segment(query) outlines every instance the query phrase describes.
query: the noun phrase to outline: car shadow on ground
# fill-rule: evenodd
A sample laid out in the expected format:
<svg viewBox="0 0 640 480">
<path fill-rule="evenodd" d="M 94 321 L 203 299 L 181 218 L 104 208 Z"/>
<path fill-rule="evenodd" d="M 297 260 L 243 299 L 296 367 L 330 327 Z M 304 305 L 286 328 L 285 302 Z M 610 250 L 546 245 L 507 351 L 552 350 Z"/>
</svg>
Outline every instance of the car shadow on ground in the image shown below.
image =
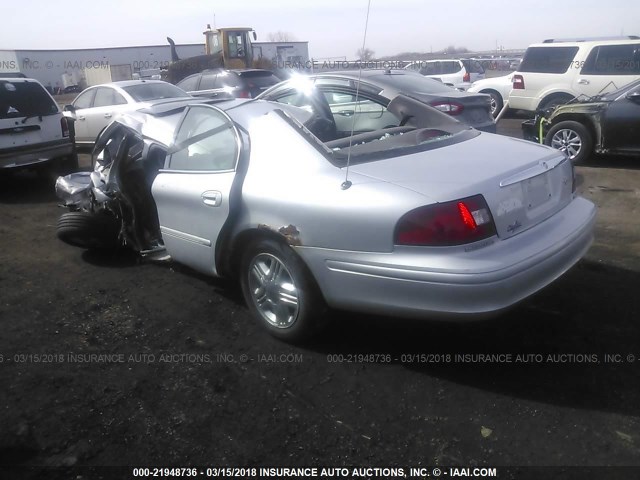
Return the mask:
<svg viewBox="0 0 640 480">
<path fill-rule="evenodd" d="M 56 200 L 55 189 L 55 177 L 47 172 L 25 171 L 27 170 L 13 173 L 5 173 L 0 175 L 0 203 L 11 204 L 31 204 L 52 202 Z"/>
<path fill-rule="evenodd" d="M 576 408 L 593 409 L 640 416 L 640 329 L 637 321 L 640 304 L 635 291 L 640 282 L 640 274 L 587 261 L 583 261 L 564 277 L 513 310 L 495 319 L 475 322 L 412 321 L 358 314 L 335 313 L 333 329 L 307 348 L 325 354 L 388 353 L 408 369 L 480 389 L 540 402 Z M 427 354 L 419 361 L 402 361 L 408 354 Z"/>
<path fill-rule="evenodd" d="M 595 168 L 618 169 L 627 169 L 640 170 L 640 155 L 636 156 L 626 156 L 604 155 L 592 155 L 582 166 Z"/>
</svg>

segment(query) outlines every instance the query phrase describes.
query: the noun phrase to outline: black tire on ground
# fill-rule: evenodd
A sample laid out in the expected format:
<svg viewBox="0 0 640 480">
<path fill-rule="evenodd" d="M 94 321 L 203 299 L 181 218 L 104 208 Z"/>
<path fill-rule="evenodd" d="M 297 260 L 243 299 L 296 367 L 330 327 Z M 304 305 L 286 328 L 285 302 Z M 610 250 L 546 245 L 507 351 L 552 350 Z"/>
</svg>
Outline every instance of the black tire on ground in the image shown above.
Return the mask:
<svg viewBox="0 0 640 480">
<path fill-rule="evenodd" d="M 499 114 L 502 109 L 504 105 L 502 97 L 499 93 L 493 90 L 488 90 L 486 91 L 480 92 L 490 95 L 491 99 L 491 113 L 494 118 Z"/>
<path fill-rule="evenodd" d="M 263 239 L 252 244 L 246 251 L 241 262 L 240 281 L 244 297 L 250 311 L 259 324 L 275 337 L 288 342 L 301 342 L 320 332 L 327 324 L 327 307 L 316 283 L 302 259 L 286 243 L 268 239 Z"/>
<path fill-rule="evenodd" d="M 545 110 L 559 106 L 569 102 L 575 97 L 563 94 L 559 94 L 543 100 L 540 104 L 538 108 L 540 110 Z"/>
<path fill-rule="evenodd" d="M 86 212 L 68 212 L 61 215 L 58 221 L 56 233 L 58 238 L 68 244 L 79 247 L 89 249 L 97 248 L 104 249 L 116 248 L 120 245 L 118 239 L 120 224 L 116 218 L 105 214 L 94 214 Z"/>
<path fill-rule="evenodd" d="M 583 163 L 591 154 L 593 150 L 593 138 L 591 133 L 585 126 L 578 122 L 574 121 L 561 121 L 550 128 L 545 137 L 545 144 L 566 152 L 572 162 L 576 165 Z"/>
</svg>

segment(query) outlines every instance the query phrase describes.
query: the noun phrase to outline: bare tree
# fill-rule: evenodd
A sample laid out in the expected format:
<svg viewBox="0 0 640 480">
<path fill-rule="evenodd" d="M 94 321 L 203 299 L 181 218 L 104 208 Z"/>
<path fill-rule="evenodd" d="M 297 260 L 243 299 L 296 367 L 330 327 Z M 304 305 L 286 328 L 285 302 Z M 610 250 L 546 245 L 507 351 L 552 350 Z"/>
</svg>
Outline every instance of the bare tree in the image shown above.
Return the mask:
<svg viewBox="0 0 640 480">
<path fill-rule="evenodd" d="M 361 48 L 357 50 L 356 55 L 359 59 L 360 61 L 364 61 L 365 62 L 374 59 L 375 53 L 374 51 L 370 49 L 365 47 L 366 48 Z"/>
<path fill-rule="evenodd" d="M 453 45 L 449 45 L 443 52 L 447 54 L 467 53 L 469 50 L 465 47 L 456 47 Z"/>
<path fill-rule="evenodd" d="M 274 42 L 288 42 L 295 41 L 295 36 L 289 32 L 279 31 L 275 32 L 268 33 L 268 37 L 269 41 Z"/>
</svg>

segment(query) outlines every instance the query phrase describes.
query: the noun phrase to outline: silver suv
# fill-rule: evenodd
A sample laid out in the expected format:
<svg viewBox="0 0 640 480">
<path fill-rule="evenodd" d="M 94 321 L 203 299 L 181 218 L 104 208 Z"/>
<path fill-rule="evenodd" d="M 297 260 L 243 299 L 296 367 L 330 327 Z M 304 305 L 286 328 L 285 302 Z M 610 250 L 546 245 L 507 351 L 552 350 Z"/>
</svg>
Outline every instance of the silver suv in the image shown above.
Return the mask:
<svg viewBox="0 0 640 480">
<path fill-rule="evenodd" d="M 26 167 L 55 166 L 62 170 L 78 169 L 77 157 L 74 146 L 71 123 L 63 115 L 54 99 L 37 80 L 28 78 L 0 78 L 0 172 Z"/>
<path fill-rule="evenodd" d="M 563 40 L 548 39 L 542 43 L 529 46 L 517 71 L 512 77 L 513 87 L 509 96 L 509 108 L 531 111 L 544 109 L 566 103 L 576 97 L 588 98 L 598 94 L 610 92 L 640 78 L 640 37 L 630 36 L 622 38 L 614 38 Z"/>
</svg>

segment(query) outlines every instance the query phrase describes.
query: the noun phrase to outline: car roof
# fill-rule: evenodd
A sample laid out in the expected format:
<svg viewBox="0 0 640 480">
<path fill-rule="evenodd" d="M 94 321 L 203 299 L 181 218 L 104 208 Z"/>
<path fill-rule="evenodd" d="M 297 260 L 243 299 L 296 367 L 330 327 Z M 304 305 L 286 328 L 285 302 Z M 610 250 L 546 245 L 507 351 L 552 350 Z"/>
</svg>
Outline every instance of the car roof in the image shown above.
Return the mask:
<svg viewBox="0 0 640 480">
<path fill-rule="evenodd" d="M 133 112 L 125 113 L 118 117 L 115 121 L 128 127 L 148 138 L 163 145 L 168 146 L 172 143 L 175 130 L 185 108 L 190 105 L 211 105 L 225 112 L 236 122 L 246 128 L 251 120 L 274 110 L 282 110 L 302 123 L 306 122 L 312 114 L 304 109 L 284 104 L 261 100 L 249 99 L 215 100 L 207 99 L 191 98 L 189 99 L 178 99 L 159 105 L 155 105 L 141 108 Z"/>
<path fill-rule="evenodd" d="M 159 84 L 169 83 L 161 80 L 142 79 L 137 80 L 127 80 L 111 82 L 95 85 L 92 87 L 109 86 L 124 87 L 136 85 L 147 84 L 154 84 L 161 83 Z"/>
</svg>

